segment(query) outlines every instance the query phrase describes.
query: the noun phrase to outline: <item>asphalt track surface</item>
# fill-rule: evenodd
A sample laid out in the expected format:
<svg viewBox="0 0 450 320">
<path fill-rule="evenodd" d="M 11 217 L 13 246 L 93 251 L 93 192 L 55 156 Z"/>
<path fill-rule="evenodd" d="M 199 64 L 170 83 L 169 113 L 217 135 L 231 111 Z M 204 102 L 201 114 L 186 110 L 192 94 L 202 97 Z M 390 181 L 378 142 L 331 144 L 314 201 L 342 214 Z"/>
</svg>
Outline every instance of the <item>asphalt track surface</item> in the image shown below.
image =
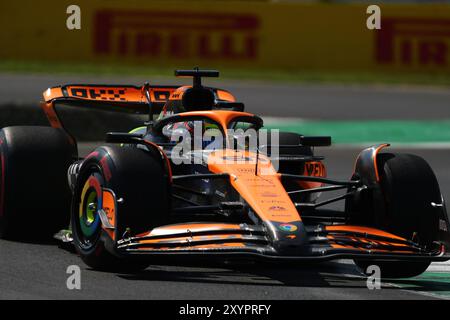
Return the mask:
<svg viewBox="0 0 450 320">
<path fill-rule="evenodd" d="M 441 283 L 436 290 L 436 282 L 413 280 L 414 288 L 409 290 L 399 289 L 396 282 L 383 283 L 382 290 L 367 290 L 366 280 L 360 276 L 355 266 L 349 261 L 341 261 L 310 265 L 242 265 L 232 266 L 219 264 L 205 265 L 186 265 L 188 261 L 179 261 L 185 266 L 165 266 L 155 265 L 136 275 L 117 274 L 93 271 L 83 264 L 77 255 L 58 247 L 56 243 L 28 243 L 5 241 L 0 241 L 0 299 L 125 299 L 317 299 L 427 299 L 439 297 L 439 291 L 450 291 L 450 284 Z M 352 168 L 353 160 L 357 153 L 356 149 L 331 148 L 316 151 L 328 157 L 329 175 L 339 178 L 347 178 Z M 450 173 L 445 159 L 450 159 L 450 150 L 400 150 L 416 153 L 426 158 L 434 168 L 442 186 L 444 194 L 450 194 Z M 67 277 L 66 270 L 69 265 L 77 265 L 81 267 L 82 290 L 68 290 L 66 286 Z M 84 154 L 93 148 L 95 144 L 83 144 L 81 150 Z"/>
<path fill-rule="evenodd" d="M 445 293 L 450 292 L 450 284 L 444 281 L 410 280 L 383 283 L 382 290 L 367 290 L 365 278 L 361 277 L 351 261 L 339 261 L 313 265 L 253 265 L 193 264 L 183 260 L 181 265 L 174 266 L 154 265 L 136 275 L 118 274 L 93 271 L 83 264 L 77 255 L 61 248 L 53 242 L 29 243 L 0 240 L 0 299 L 238 299 L 411 299 L 429 299 L 446 297 Z M 263 110 L 265 115 L 306 117 L 298 112 L 299 97 L 303 97 L 303 106 L 310 99 L 310 106 L 315 105 L 317 110 L 308 110 L 310 118 L 345 119 L 352 116 L 365 117 L 385 118 L 383 111 L 389 112 L 389 117 L 420 119 L 426 117 L 449 117 L 450 94 L 443 89 L 358 87 L 291 85 L 287 86 L 252 83 L 224 83 L 228 89 L 237 89 L 237 96 L 248 102 L 249 111 Z M 0 103 L 21 101 L 28 103 L 36 98 L 36 94 L 49 85 L 62 82 L 80 82 L 81 78 L 68 77 L 16 76 L 0 75 Z M 344 179 L 349 177 L 358 148 L 332 147 L 324 149 L 317 149 L 316 153 L 326 155 L 329 176 Z M 450 197 L 449 149 L 401 149 L 400 152 L 411 152 L 422 156 L 429 161 L 439 179 L 444 196 Z M 66 270 L 69 265 L 80 265 L 82 290 L 68 290 L 66 286 L 67 277 Z M 81 153 L 90 152 L 95 144 L 83 144 L 80 149 Z M 285 107 L 272 110 L 273 101 L 281 101 Z M 370 105 L 379 107 L 378 111 L 364 108 L 364 102 L 369 100 Z M 280 90 L 286 90 L 283 99 L 279 98 Z M 440 270 L 447 266 L 434 265 Z M 406 290 L 405 283 L 413 286 Z M 348 113 L 345 117 L 339 111 Z M 404 110 L 411 112 L 405 116 Z M 98 81 L 91 78 L 90 82 Z"/>
<path fill-rule="evenodd" d="M 241 81 L 223 81 L 215 79 L 205 79 L 203 84 L 230 90 L 238 100 L 245 102 L 247 111 L 267 116 L 324 120 L 365 120 L 384 119 L 417 120 L 450 118 L 450 90 L 444 88 L 388 86 L 330 85 L 306 84 L 290 84 Z M 64 84 L 74 83 L 127 84 L 141 85 L 148 80 L 151 84 L 191 84 L 189 79 L 176 80 L 170 77 L 162 79 L 151 79 L 140 77 L 125 77 L 121 78 L 59 75 L 55 76 L 35 75 L 0 74 L 0 105 L 10 103 L 36 104 L 42 97 L 42 92 L 49 87 Z"/>
</svg>

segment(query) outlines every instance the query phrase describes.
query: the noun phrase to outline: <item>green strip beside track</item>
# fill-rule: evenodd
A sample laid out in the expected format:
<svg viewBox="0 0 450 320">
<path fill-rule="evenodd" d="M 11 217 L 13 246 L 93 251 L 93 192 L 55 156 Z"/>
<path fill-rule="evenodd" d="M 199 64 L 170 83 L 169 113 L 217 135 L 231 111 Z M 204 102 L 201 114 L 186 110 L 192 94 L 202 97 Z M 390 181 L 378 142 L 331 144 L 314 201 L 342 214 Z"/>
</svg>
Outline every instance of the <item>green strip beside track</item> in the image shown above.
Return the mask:
<svg viewBox="0 0 450 320">
<path fill-rule="evenodd" d="M 426 272 L 414 278 L 403 279 L 387 280 L 389 282 L 403 289 L 425 293 L 429 294 L 433 296 L 448 299 L 450 298 L 450 273 L 446 272 Z"/>
<path fill-rule="evenodd" d="M 286 131 L 299 133 L 305 135 L 330 135 L 334 144 L 351 144 L 380 142 L 401 143 L 409 144 L 420 143 L 450 143 L 450 119 L 421 121 L 419 120 L 384 120 L 362 121 L 310 121 L 304 120 L 294 121 L 274 119 L 267 119 L 264 126 L 269 129 L 280 129 L 280 131 Z"/>
</svg>

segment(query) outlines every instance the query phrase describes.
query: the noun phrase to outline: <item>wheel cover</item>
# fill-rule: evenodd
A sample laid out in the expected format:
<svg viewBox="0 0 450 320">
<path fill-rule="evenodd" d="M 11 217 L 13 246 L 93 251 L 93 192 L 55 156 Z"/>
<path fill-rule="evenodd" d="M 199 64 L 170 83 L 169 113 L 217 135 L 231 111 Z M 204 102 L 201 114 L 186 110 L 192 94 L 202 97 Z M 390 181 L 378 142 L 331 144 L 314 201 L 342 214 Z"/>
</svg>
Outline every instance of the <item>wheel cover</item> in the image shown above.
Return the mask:
<svg viewBox="0 0 450 320">
<path fill-rule="evenodd" d="M 84 185 L 81 193 L 79 205 L 79 223 L 81 234 L 81 240 L 85 246 L 89 247 L 95 244 L 99 237 L 101 228 L 101 221 L 98 212 L 102 207 L 103 202 L 102 193 L 102 178 L 100 174 L 95 172 L 89 176 Z"/>
</svg>

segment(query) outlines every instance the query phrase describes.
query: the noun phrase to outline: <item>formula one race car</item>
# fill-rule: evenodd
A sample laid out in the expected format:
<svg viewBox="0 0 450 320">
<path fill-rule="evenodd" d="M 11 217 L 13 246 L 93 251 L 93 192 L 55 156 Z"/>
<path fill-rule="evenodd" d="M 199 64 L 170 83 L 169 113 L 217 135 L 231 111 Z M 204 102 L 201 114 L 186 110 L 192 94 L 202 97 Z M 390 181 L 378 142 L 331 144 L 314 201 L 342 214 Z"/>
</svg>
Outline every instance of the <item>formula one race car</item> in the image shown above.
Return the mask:
<svg viewBox="0 0 450 320">
<path fill-rule="evenodd" d="M 424 272 L 431 262 L 448 260 L 450 247 L 449 220 L 435 175 L 426 161 L 415 155 L 382 152 L 389 144 L 381 144 L 364 149 L 357 158 L 350 181 L 341 181 L 327 178 L 323 158 L 313 153 L 314 147 L 329 146 L 332 138 L 325 136 L 308 136 L 287 132 L 267 131 L 267 136 L 262 138 L 263 121 L 259 116 L 244 111 L 244 107 L 229 91 L 202 86 L 202 77 L 218 77 L 218 71 L 196 70 L 177 70 L 176 76 L 193 77 L 193 86 L 155 86 L 147 83 L 142 86 L 68 85 L 52 87 L 45 91 L 41 105 L 52 127 L 19 126 L 2 128 L 0 135 L 0 237 L 13 239 L 52 234 L 70 225 L 70 229 L 57 234 L 58 238 L 72 243 L 85 263 L 94 269 L 114 271 L 136 271 L 169 258 L 192 257 L 227 260 L 262 260 L 278 262 L 319 261 L 344 258 L 353 259 L 363 273 L 370 264 L 379 265 L 382 277 L 410 277 Z M 144 126 L 125 133 L 111 132 L 106 135 L 106 144 L 98 147 L 83 159 L 78 158 L 76 139 L 64 129 L 55 107 L 61 104 L 97 109 L 102 108 L 127 113 L 150 114 Z M 345 210 L 324 209 L 328 204 L 345 200 Z M 344 194 L 320 201 L 319 194 L 339 190 Z"/>
</svg>

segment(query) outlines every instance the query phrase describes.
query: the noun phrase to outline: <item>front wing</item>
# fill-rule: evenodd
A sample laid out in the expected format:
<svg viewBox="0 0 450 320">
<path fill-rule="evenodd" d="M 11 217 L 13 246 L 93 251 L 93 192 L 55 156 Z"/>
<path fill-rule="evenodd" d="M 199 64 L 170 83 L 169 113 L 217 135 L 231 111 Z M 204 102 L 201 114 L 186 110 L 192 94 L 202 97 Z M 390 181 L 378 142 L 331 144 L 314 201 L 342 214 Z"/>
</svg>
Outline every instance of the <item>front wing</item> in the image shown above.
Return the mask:
<svg viewBox="0 0 450 320">
<path fill-rule="evenodd" d="M 330 226 L 320 225 L 306 227 L 308 241 L 301 246 L 295 245 L 286 249 L 278 250 L 280 239 L 270 239 L 264 227 L 245 224 L 207 223 L 192 223 L 188 224 L 177 224 L 156 228 L 149 232 L 119 240 L 116 245 L 118 253 L 124 255 L 151 256 L 189 256 L 230 258 L 275 261 L 322 261 L 345 258 L 371 260 L 401 260 L 444 261 L 450 259 L 450 255 L 447 252 L 447 247 L 444 243 L 436 242 L 432 248 L 425 248 L 412 241 L 397 236 L 384 231 L 366 227 L 343 225 L 334 225 Z M 285 235 L 287 239 L 294 236 L 287 231 Z"/>
</svg>

